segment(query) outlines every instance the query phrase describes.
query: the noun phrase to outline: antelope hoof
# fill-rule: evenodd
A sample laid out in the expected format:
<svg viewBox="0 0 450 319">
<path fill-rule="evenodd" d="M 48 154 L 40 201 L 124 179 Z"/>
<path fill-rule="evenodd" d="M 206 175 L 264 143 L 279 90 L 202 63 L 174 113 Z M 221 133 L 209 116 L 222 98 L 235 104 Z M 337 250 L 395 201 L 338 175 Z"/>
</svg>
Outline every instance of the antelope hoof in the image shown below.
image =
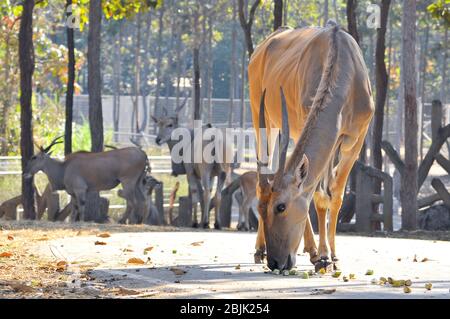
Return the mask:
<svg viewBox="0 0 450 319">
<path fill-rule="evenodd" d="M 241 223 L 237 225 L 237 230 L 242 231 L 248 231 L 248 230 L 244 223 Z"/>
<path fill-rule="evenodd" d="M 333 270 L 340 270 L 339 261 L 340 260 L 336 257 L 332 257 Z"/>
<path fill-rule="evenodd" d="M 266 256 L 264 251 L 262 250 L 257 250 L 254 255 L 254 261 L 256 264 L 260 264 L 264 263 L 264 260 Z"/>
<path fill-rule="evenodd" d="M 321 259 L 314 264 L 315 268 L 315 272 L 319 272 L 321 269 L 325 269 L 326 272 L 332 272 L 333 270 L 333 263 L 332 263 L 328 261 L 328 257 L 321 257 Z"/>
<path fill-rule="evenodd" d="M 209 229 L 210 228 L 209 223 L 203 223 L 202 226 L 202 228 L 207 229 Z"/>
<path fill-rule="evenodd" d="M 220 230 L 221 228 L 220 224 L 218 223 L 214 223 L 214 227 L 216 230 Z"/>
</svg>

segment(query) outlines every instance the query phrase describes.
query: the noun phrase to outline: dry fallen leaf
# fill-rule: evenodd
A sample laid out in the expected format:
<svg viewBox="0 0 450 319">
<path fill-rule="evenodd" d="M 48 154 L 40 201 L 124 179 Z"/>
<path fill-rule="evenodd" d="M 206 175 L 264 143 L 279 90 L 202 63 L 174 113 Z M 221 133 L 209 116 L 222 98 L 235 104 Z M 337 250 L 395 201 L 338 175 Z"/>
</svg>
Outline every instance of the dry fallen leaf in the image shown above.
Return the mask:
<svg viewBox="0 0 450 319">
<path fill-rule="evenodd" d="M 237 270 L 241 269 L 241 267 L 239 263 L 236 267 L 235 265 L 235 269 Z"/>
<path fill-rule="evenodd" d="M 411 288 L 407 286 L 405 286 L 403 290 L 404 290 L 404 293 L 411 293 Z"/>
<path fill-rule="evenodd" d="M 108 238 L 112 236 L 107 232 L 105 232 L 103 233 L 97 234 L 97 237 L 104 238 Z"/>
<path fill-rule="evenodd" d="M 121 287 L 119 287 L 119 289 L 118 293 L 121 295 L 136 295 L 140 293 L 139 291 L 134 290 Z"/>
<path fill-rule="evenodd" d="M 187 271 L 183 269 L 175 267 L 171 267 L 170 270 L 171 271 L 176 275 L 179 276 L 183 275 L 187 273 Z"/>
<path fill-rule="evenodd" d="M 425 257 L 425 258 L 422 259 L 421 262 L 427 262 L 429 259 Z"/>
<path fill-rule="evenodd" d="M 96 241 L 95 244 L 96 245 L 107 245 L 107 243 L 105 242 L 100 241 Z"/>
<path fill-rule="evenodd" d="M 145 263 L 142 259 L 138 258 L 137 258 L 133 257 L 135 258 L 130 258 L 127 262 L 127 263 L 132 264 L 145 264 Z"/>
<path fill-rule="evenodd" d="M 432 288 L 432 284 L 431 283 L 427 283 L 426 282 L 425 287 L 427 290 L 431 290 Z"/>
<path fill-rule="evenodd" d="M 417 262 L 418 260 L 417 259 L 417 255 L 414 255 L 414 257 L 413 262 Z"/>
<path fill-rule="evenodd" d="M 8 235 L 7 238 L 9 240 L 14 240 L 14 237 L 12 235 Z"/>
<path fill-rule="evenodd" d="M 133 252 L 133 250 L 128 248 L 124 248 L 123 251 L 124 252 Z"/>
<path fill-rule="evenodd" d="M 194 242 L 190 244 L 193 246 L 200 246 L 205 242 L 203 241 L 197 241 L 199 242 Z"/>
<path fill-rule="evenodd" d="M 65 271 L 68 265 L 66 261 L 59 261 L 56 265 L 56 270 L 57 272 L 61 272 Z"/>
<path fill-rule="evenodd" d="M 148 252 L 152 251 L 154 247 L 150 246 L 148 248 L 147 246 L 144 250 L 144 252 Z"/>
<path fill-rule="evenodd" d="M 0 258 L 10 258 L 13 254 L 10 252 L 4 252 L 0 254 Z"/>
<path fill-rule="evenodd" d="M 35 289 L 31 287 L 24 284 L 18 283 L 13 283 L 9 285 L 11 286 L 11 287 L 15 292 L 26 293 L 30 293 L 35 291 Z"/>
<path fill-rule="evenodd" d="M 314 289 L 312 293 L 310 294 L 313 295 L 317 295 L 332 294 L 337 291 L 336 290 L 335 288 L 332 289 Z"/>
</svg>

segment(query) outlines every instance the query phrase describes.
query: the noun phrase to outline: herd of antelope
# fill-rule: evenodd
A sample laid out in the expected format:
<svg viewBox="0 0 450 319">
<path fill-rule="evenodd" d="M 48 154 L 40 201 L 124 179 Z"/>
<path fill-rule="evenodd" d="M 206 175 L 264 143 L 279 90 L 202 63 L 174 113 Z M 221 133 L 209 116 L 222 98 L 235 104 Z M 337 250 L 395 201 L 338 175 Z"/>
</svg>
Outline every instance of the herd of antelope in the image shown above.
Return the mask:
<svg viewBox="0 0 450 319">
<path fill-rule="evenodd" d="M 303 237 L 305 250 L 316 269 L 337 265 L 338 260 L 335 242 L 337 219 L 342 202 L 345 185 L 351 169 L 362 147 L 374 110 L 368 73 L 359 47 L 355 41 L 333 21 L 329 21 L 325 27 L 281 28 L 273 33 L 258 46 L 251 58 L 248 69 L 251 109 L 257 144 L 257 171 L 250 171 L 240 176 L 239 191 L 242 198 L 238 228 L 249 230 L 249 212 L 258 211 L 258 230 L 254 257 L 256 263 L 262 263 L 266 257 L 270 269 L 290 270 L 295 264 L 297 251 Z M 83 220 L 87 193 L 111 189 L 121 184 L 120 196 L 127 200 L 127 208 L 120 222 L 142 222 L 148 190 L 155 184 L 146 155 L 138 146 L 95 153 L 79 152 L 69 155 L 62 161 L 50 157 L 52 146 L 60 142 L 57 138 L 46 148 L 40 147 L 40 151 L 31 159 L 24 173 L 25 177 L 31 177 L 40 170 L 47 175 L 53 190 L 65 190 L 75 202 L 71 220 Z M 187 161 L 178 165 L 176 174 L 186 174 L 193 205 L 193 226 L 209 227 L 209 210 L 215 208 L 215 227 L 219 229 L 221 224 L 219 212 L 222 188 L 230 181 L 234 157 L 221 161 Z M 167 144 L 171 151 L 177 142 L 172 137 L 172 132 L 179 127 L 178 115 L 186 100 L 171 115 L 164 113 L 162 117 L 153 119 L 157 128 L 156 144 L 161 145 Z M 318 217 L 319 242 L 317 247 L 308 212 L 312 200 Z M 274 153 L 276 141 L 271 138 L 271 130 L 281 128 L 279 151 Z M 296 144 L 291 155 L 286 156 L 291 136 Z M 211 198 L 212 187 L 215 176 L 217 180 L 215 195 Z M 268 167 L 276 161 L 278 166 L 273 173 Z M 201 219 L 197 219 L 197 202 L 201 207 Z M 192 146 L 192 156 L 202 150 Z M 221 146 L 228 147 L 225 134 Z M 191 130 L 191 142 L 196 134 Z M 226 150 L 215 149 L 215 153 Z"/>
</svg>

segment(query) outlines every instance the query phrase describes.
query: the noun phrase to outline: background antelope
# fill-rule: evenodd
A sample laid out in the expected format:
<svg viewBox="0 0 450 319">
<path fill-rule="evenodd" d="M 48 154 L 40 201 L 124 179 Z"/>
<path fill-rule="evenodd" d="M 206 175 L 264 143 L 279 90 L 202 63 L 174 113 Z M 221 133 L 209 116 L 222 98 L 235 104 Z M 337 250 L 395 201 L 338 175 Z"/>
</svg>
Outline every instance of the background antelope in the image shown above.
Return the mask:
<svg viewBox="0 0 450 319">
<path fill-rule="evenodd" d="M 214 226 L 216 229 L 220 228 L 220 209 L 221 191 L 227 179 L 231 173 L 231 164 L 234 160 L 225 157 L 229 154 L 233 154 L 233 150 L 227 149 L 233 146 L 227 142 L 227 135 L 222 131 L 214 136 L 225 136 L 222 141 L 214 141 L 223 147 L 222 155 L 224 154 L 223 162 L 215 161 L 209 163 L 202 157 L 202 162 L 198 163 L 194 163 L 194 154 L 203 154 L 203 148 L 214 140 L 203 140 L 198 146 L 191 142 L 194 140 L 194 130 L 190 129 L 191 143 L 191 157 L 189 163 L 183 162 L 183 167 L 186 174 L 192 199 L 193 209 L 193 225 L 195 228 L 198 224 L 197 219 L 197 203 L 200 202 L 202 211 L 201 218 L 201 227 L 209 228 L 209 213 L 211 206 L 211 194 L 214 178 L 217 177 L 217 182 L 216 191 L 213 199 L 215 212 L 215 221 Z M 172 132 L 179 127 L 178 114 L 186 103 L 187 96 L 183 103 L 175 108 L 175 115 L 169 115 L 165 112 L 163 116 L 159 118 L 152 117 L 157 126 L 157 132 L 156 143 L 159 145 L 168 144 L 170 151 L 180 141 L 172 139 Z M 207 125 L 204 128 L 211 130 L 220 130 Z M 215 154 L 220 153 L 216 149 Z"/>
<path fill-rule="evenodd" d="M 239 221 L 237 227 L 238 230 L 242 230 L 246 231 L 250 230 L 250 217 L 251 209 L 255 213 L 257 212 L 257 208 L 258 200 L 256 196 L 257 173 L 253 171 L 249 171 L 242 174 L 239 178 L 239 189 L 233 194 L 237 200 L 238 194 L 243 197 L 241 201 L 238 200 L 239 204 Z"/>
<path fill-rule="evenodd" d="M 360 152 L 374 109 L 368 75 L 359 47 L 352 37 L 343 31 L 333 22 L 328 22 L 325 28 L 282 29 L 275 32 L 260 44 L 252 56 L 248 70 L 253 124 L 257 134 L 259 160 L 267 151 L 264 140 L 272 128 L 282 126 L 282 143 L 278 170 L 271 181 L 262 171 L 267 162 L 258 162 L 258 190 L 260 221 L 256 245 L 255 262 L 261 262 L 267 248 L 268 268 L 289 269 L 295 265 L 296 253 L 302 237 L 305 236 L 305 252 L 309 252 L 311 262 L 316 265 L 316 270 L 329 265 L 329 244 L 333 263 L 337 262 L 335 243 L 337 216 L 342 203 L 343 193 L 349 173 Z M 317 213 L 319 228 L 319 246 L 317 250 L 308 213 L 309 205 L 313 198 Z M 286 157 L 289 132 L 297 143 L 292 154 L 286 164 Z M 329 209 L 328 237 L 326 231 L 326 216 Z"/>
<path fill-rule="evenodd" d="M 52 141 L 52 142 L 47 148 L 39 147 L 40 152 L 32 157 L 23 173 L 26 178 L 32 178 L 37 172 L 42 171 L 46 174 L 48 178 L 53 191 L 60 190 L 64 190 L 73 197 L 74 201 L 75 210 L 72 214 L 72 219 L 76 220 L 77 216 L 82 221 L 84 218 L 84 212 L 87 193 L 113 189 L 120 183 L 123 188 L 120 195 L 127 200 L 128 208 L 132 211 L 138 211 L 145 200 L 141 184 L 146 174 L 147 169 L 149 166 L 146 154 L 138 148 L 132 147 L 96 153 L 86 152 L 83 151 L 70 154 L 62 161 L 50 157 L 52 147 L 61 142 L 59 137 Z"/>
</svg>

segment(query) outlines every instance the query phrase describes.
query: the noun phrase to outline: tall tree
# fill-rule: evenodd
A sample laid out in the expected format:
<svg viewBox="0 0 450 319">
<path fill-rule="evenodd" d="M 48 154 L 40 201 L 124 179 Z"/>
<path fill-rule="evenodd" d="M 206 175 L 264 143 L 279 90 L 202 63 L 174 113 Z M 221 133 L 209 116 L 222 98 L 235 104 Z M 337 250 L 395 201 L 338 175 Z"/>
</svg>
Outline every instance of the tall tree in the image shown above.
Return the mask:
<svg viewBox="0 0 450 319">
<path fill-rule="evenodd" d="M 324 0 L 324 6 L 323 11 L 324 9 L 323 14 L 324 21 L 323 25 L 325 25 L 327 22 L 329 18 L 329 2 L 328 0 Z"/>
<path fill-rule="evenodd" d="M 234 102 L 236 85 L 236 60 L 237 56 L 236 47 L 237 34 L 236 29 L 236 0 L 233 0 L 232 19 L 232 24 L 231 47 L 230 71 L 230 87 L 229 91 L 230 107 L 228 122 L 230 127 L 232 127 L 233 123 Z"/>
<path fill-rule="evenodd" d="M 261 0 L 254 0 L 247 18 L 246 16 L 247 6 L 247 0 L 238 0 L 238 10 L 240 23 L 244 33 L 246 46 L 247 46 L 248 57 L 250 58 L 253 53 L 254 49 L 251 30 L 252 30 L 253 23 L 256 10 L 261 2 Z"/>
<path fill-rule="evenodd" d="M 200 3 L 195 3 L 193 10 L 193 31 L 194 35 L 193 46 L 193 78 L 194 112 L 194 121 L 201 120 L 201 98 L 200 75 L 200 64 L 199 60 L 200 52 L 200 48 L 203 41 L 199 31 L 200 23 Z"/>
<path fill-rule="evenodd" d="M 405 165 L 401 180 L 401 190 L 400 194 L 402 207 L 402 228 L 408 230 L 414 230 L 416 227 L 418 176 L 417 167 L 418 169 L 418 163 L 417 115 L 416 88 L 416 72 L 415 53 L 416 31 L 416 0 L 403 0 L 402 32 L 403 54 L 402 69 L 404 85 L 404 98 L 405 122 L 404 126 L 405 138 Z"/>
<path fill-rule="evenodd" d="M 139 98 L 141 94 L 140 85 L 141 60 L 141 14 L 142 13 L 138 12 L 136 18 L 136 35 L 134 44 L 135 48 L 134 57 L 134 82 L 133 87 L 134 93 L 134 97 L 132 97 L 133 108 L 132 117 L 132 121 L 131 125 L 132 129 L 131 131 L 139 134 L 140 129 L 139 118 Z"/>
<path fill-rule="evenodd" d="M 281 27 L 283 23 L 283 0 L 274 0 L 274 9 L 273 13 L 274 17 L 274 24 L 273 28 L 275 32 L 279 27 Z"/>
<path fill-rule="evenodd" d="M 21 110 L 20 114 L 21 126 L 21 156 L 22 171 L 25 171 L 25 168 L 33 155 L 32 115 L 32 80 L 34 69 L 33 23 L 33 11 L 35 4 L 34 0 L 23 1 L 23 7 L 19 32 L 19 54 L 20 76 L 20 102 Z M 36 215 L 34 204 L 34 200 L 33 179 L 27 179 L 22 176 L 22 195 L 23 215 L 24 219 L 35 219 Z"/>
<path fill-rule="evenodd" d="M 381 150 L 381 146 L 383 131 L 384 110 L 385 106 L 389 78 L 387 73 L 385 61 L 385 50 L 386 52 L 385 40 L 387 28 L 387 24 L 390 5 L 390 0 L 382 0 L 381 7 L 380 28 L 377 29 L 377 37 L 375 58 L 376 78 L 376 97 L 374 121 L 373 123 L 372 148 L 373 155 L 372 156 L 373 166 L 381 171 L 383 160 Z M 382 183 L 377 183 L 375 191 L 378 193 Z"/>
<path fill-rule="evenodd" d="M 89 4 L 89 21 L 88 44 L 88 82 L 89 104 L 89 119 L 91 138 L 91 150 L 94 152 L 99 152 L 103 150 L 104 137 L 103 134 L 103 121 L 102 106 L 101 89 L 102 85 L 101 76 L 100 54 L 101 50 L 101 31 L 102 9 L 102 0 L 91 0 Z"/>
<path fill-rule="evenodd" d="M 73 111 L 73 98 L 74 94 L 75 72 L 75 54 L 74 31 L 74 25 L 66 22 L 66 34 L 67 38 L 68 58 L 68 74 L 66 95 L 65 106 L 65 129 L 64 152 L 66 155 L 72 153 L 72 133 Z M 73 13 L 72 12 L 72 3 L 73 0 L 67 0 L 66 5 L 66 12 L 67 18 L 70 18 Z"/>
<path fill-rule="evenodd" d="M 358 32 L 357 27 L 357 17 L 356 12 L 358 4 L 357 0 L 347 0 L 347 4 L 346 8 L 347 14 L 347 18 L 348 30 L 350 34 L 351 34 L 358 44 L 359 44 L 360 41 Z"/>
<path fill-rule="evenodd" d="M 156 74 L 156 82 L 155 93 L 154 108 L 154 112 L 153 116 L 157 119 L 160 115 L 159 106 L 159 102 L 161 83 L 162 79 L 161 78 L 162 54 L 162 38 L 164 27 L 164 19 L 165 7 L 160 8 L 158 20 L 158 32 L 157 41 Z M 156 133 L 156 124 L 154 129 Z"/>
</svg>

